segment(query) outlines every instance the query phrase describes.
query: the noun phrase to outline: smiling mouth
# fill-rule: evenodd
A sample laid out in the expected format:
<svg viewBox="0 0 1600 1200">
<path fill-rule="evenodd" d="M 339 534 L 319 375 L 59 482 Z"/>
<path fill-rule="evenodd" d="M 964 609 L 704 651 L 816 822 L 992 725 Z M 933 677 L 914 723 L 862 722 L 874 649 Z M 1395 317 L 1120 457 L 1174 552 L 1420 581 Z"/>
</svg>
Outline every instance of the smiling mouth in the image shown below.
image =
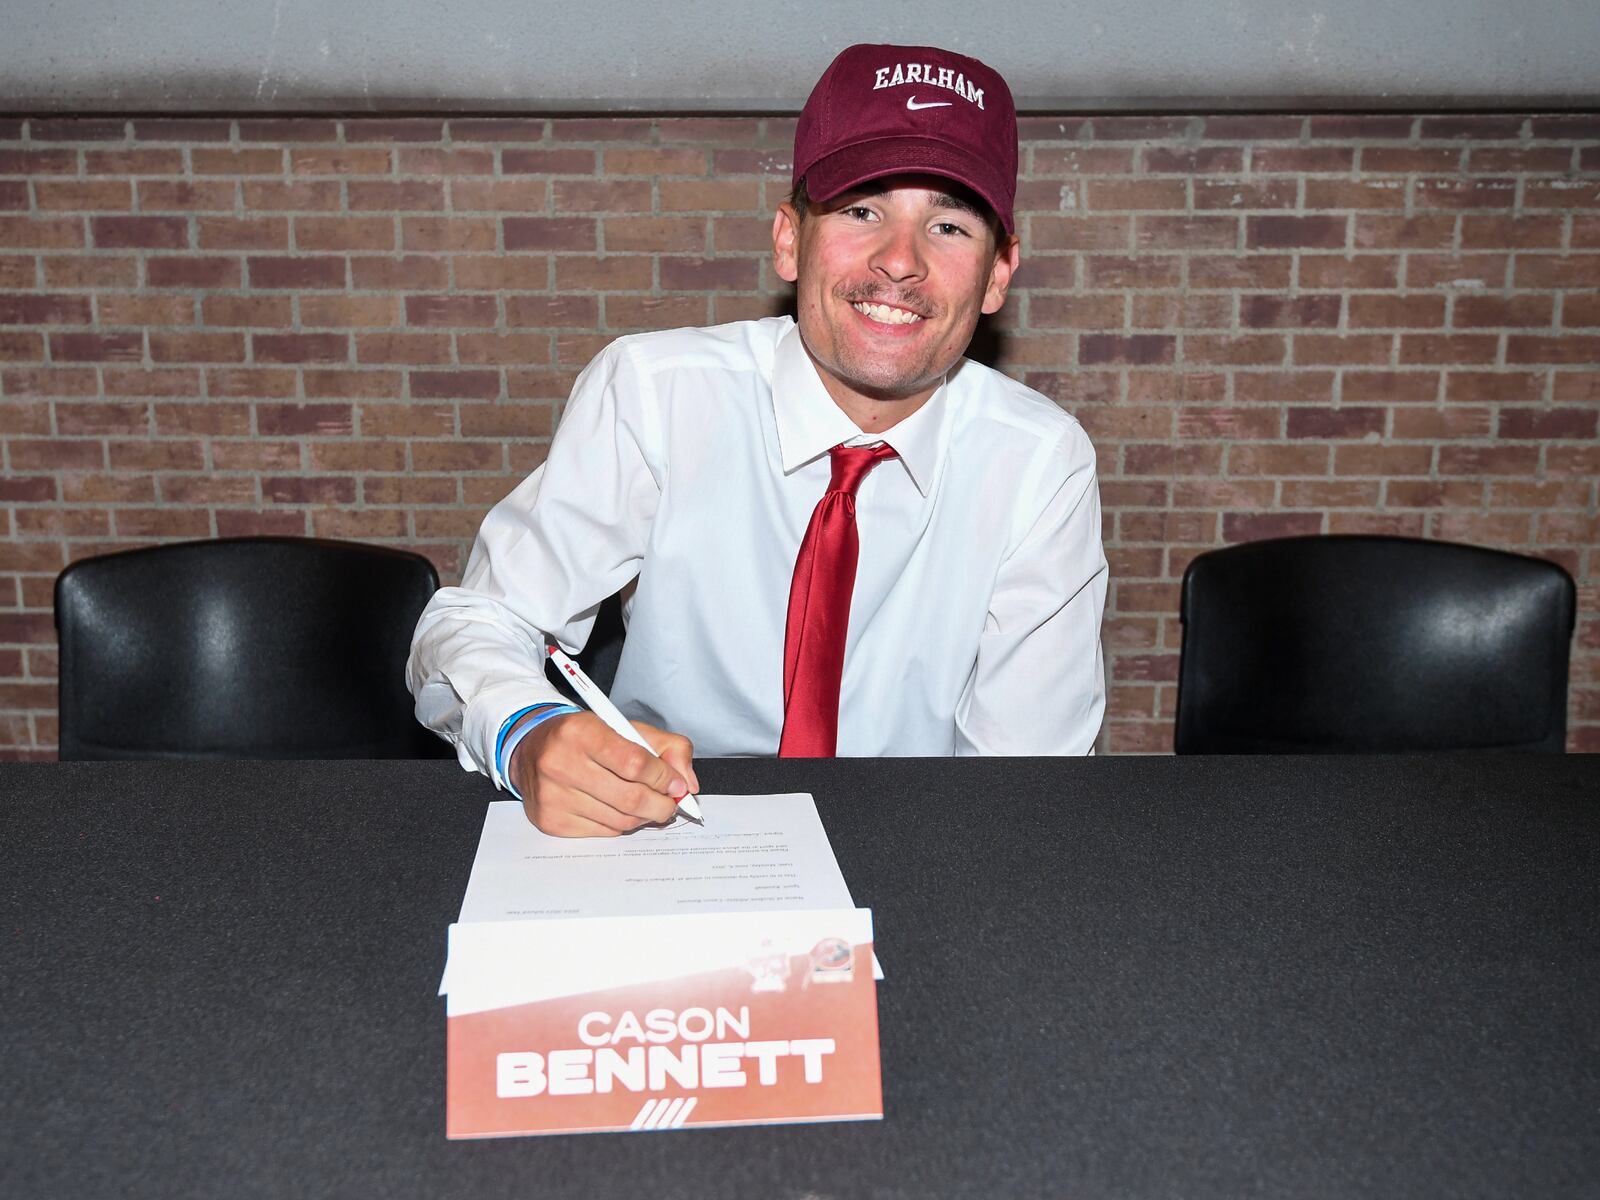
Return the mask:
<svg viewBox="0 0 1600 1200">
<path fill-rule="evenodd" d="M 851 304 L 855 310 L 873 320 L 887 324 L 909 325 L 924 319 L 921 315 L 910 310 L 894 306 L 863 301 L 858 301 Z"/>
</svg>

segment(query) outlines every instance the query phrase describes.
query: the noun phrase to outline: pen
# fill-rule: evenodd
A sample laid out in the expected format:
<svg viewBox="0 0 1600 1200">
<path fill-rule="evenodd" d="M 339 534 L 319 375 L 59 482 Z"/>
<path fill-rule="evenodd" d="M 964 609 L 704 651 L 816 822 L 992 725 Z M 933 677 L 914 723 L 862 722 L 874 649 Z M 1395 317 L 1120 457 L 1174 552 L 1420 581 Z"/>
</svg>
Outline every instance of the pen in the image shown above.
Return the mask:
<svg viewBox="0 0 1600 1200">
<path fill-rule="evenodd" d="M 546 650 L 550 658 L 567 678 L 579 696 L 592 712 L 617 734 L 655 754 L 657 753 L 608 698 L 604 691 L 589 678 L 576 663 L 556 646 L 549 645 Z M 677 801 L 680 812 L 704 825 L 704 818 L 696 797 L 691 793 L 687 793 Z"/>
</svg>

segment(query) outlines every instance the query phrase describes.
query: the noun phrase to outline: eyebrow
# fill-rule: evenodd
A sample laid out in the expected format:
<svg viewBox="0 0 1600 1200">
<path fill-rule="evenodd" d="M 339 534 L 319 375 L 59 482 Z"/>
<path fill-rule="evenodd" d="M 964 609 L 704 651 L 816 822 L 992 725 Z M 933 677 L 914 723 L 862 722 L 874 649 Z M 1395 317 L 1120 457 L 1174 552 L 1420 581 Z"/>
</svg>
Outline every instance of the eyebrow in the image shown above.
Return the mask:
<svg viewBox="0 0 1600 1200">
<path fill-rule="evenodd" d="M 938 193 L 933 197 L 934 207 L 951 209 L 969 214 L 981 220 L 985 220 L 987 216 L 986 212 L 977 204 L 963 197 L 948 193 Z"/>
</svg>

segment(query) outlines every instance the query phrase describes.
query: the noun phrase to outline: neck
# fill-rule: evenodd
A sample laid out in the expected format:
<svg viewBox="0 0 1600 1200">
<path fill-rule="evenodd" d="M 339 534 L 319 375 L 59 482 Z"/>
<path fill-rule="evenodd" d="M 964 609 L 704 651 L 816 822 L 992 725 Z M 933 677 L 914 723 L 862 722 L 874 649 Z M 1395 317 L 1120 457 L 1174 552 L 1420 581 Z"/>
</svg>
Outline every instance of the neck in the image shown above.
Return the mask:
<svg viewBox="0 0 1600 1200">
<path fill-rule="evenodd" d="M 881 433 L 890 429 L 915 413 L 926 403 L 936 389 L 932 389 L 917 396 L 903 399 L 881 400 L 861 396 L 851 393 L 841 397 L 831 386 L 828 391 L 837 405 L 863 433 Z"/>
<path fill-rule="evenodd" d="M 813 364 L 824 387 L 833 401 L 863 433 L 876 434 L 885 432 L 920 410 L 944 382 L 942 378 L 932 386 L 909 396 L 878 396 L 857 391 L 828 373 L 812 358 Z"/>
</svg>

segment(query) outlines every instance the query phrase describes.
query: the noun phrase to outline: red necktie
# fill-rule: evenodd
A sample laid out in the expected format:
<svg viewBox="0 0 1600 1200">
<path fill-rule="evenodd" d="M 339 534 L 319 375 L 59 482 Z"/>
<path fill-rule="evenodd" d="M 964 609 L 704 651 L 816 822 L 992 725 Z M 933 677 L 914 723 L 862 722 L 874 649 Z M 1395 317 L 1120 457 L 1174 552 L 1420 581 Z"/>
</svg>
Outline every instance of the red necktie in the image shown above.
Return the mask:
<svg viewBox="0 0 1600 1200">
<path fill-rule="evenodd" d="M 855 494 L 866 474 L 879 462 L 898 456 L 890 446 L 884 444 L 874 447 L 835 446 L 831 451 L 832 477 L 829 488 L 815 508 L 798 553 L 790 594 L 785 641 L 784 682 L 785 716 L 779 750 L 779 757 L 833 757 L 836 752 L 838 716 L 849 614 L 859 552 L 855 515 Z"/>
</svg>

